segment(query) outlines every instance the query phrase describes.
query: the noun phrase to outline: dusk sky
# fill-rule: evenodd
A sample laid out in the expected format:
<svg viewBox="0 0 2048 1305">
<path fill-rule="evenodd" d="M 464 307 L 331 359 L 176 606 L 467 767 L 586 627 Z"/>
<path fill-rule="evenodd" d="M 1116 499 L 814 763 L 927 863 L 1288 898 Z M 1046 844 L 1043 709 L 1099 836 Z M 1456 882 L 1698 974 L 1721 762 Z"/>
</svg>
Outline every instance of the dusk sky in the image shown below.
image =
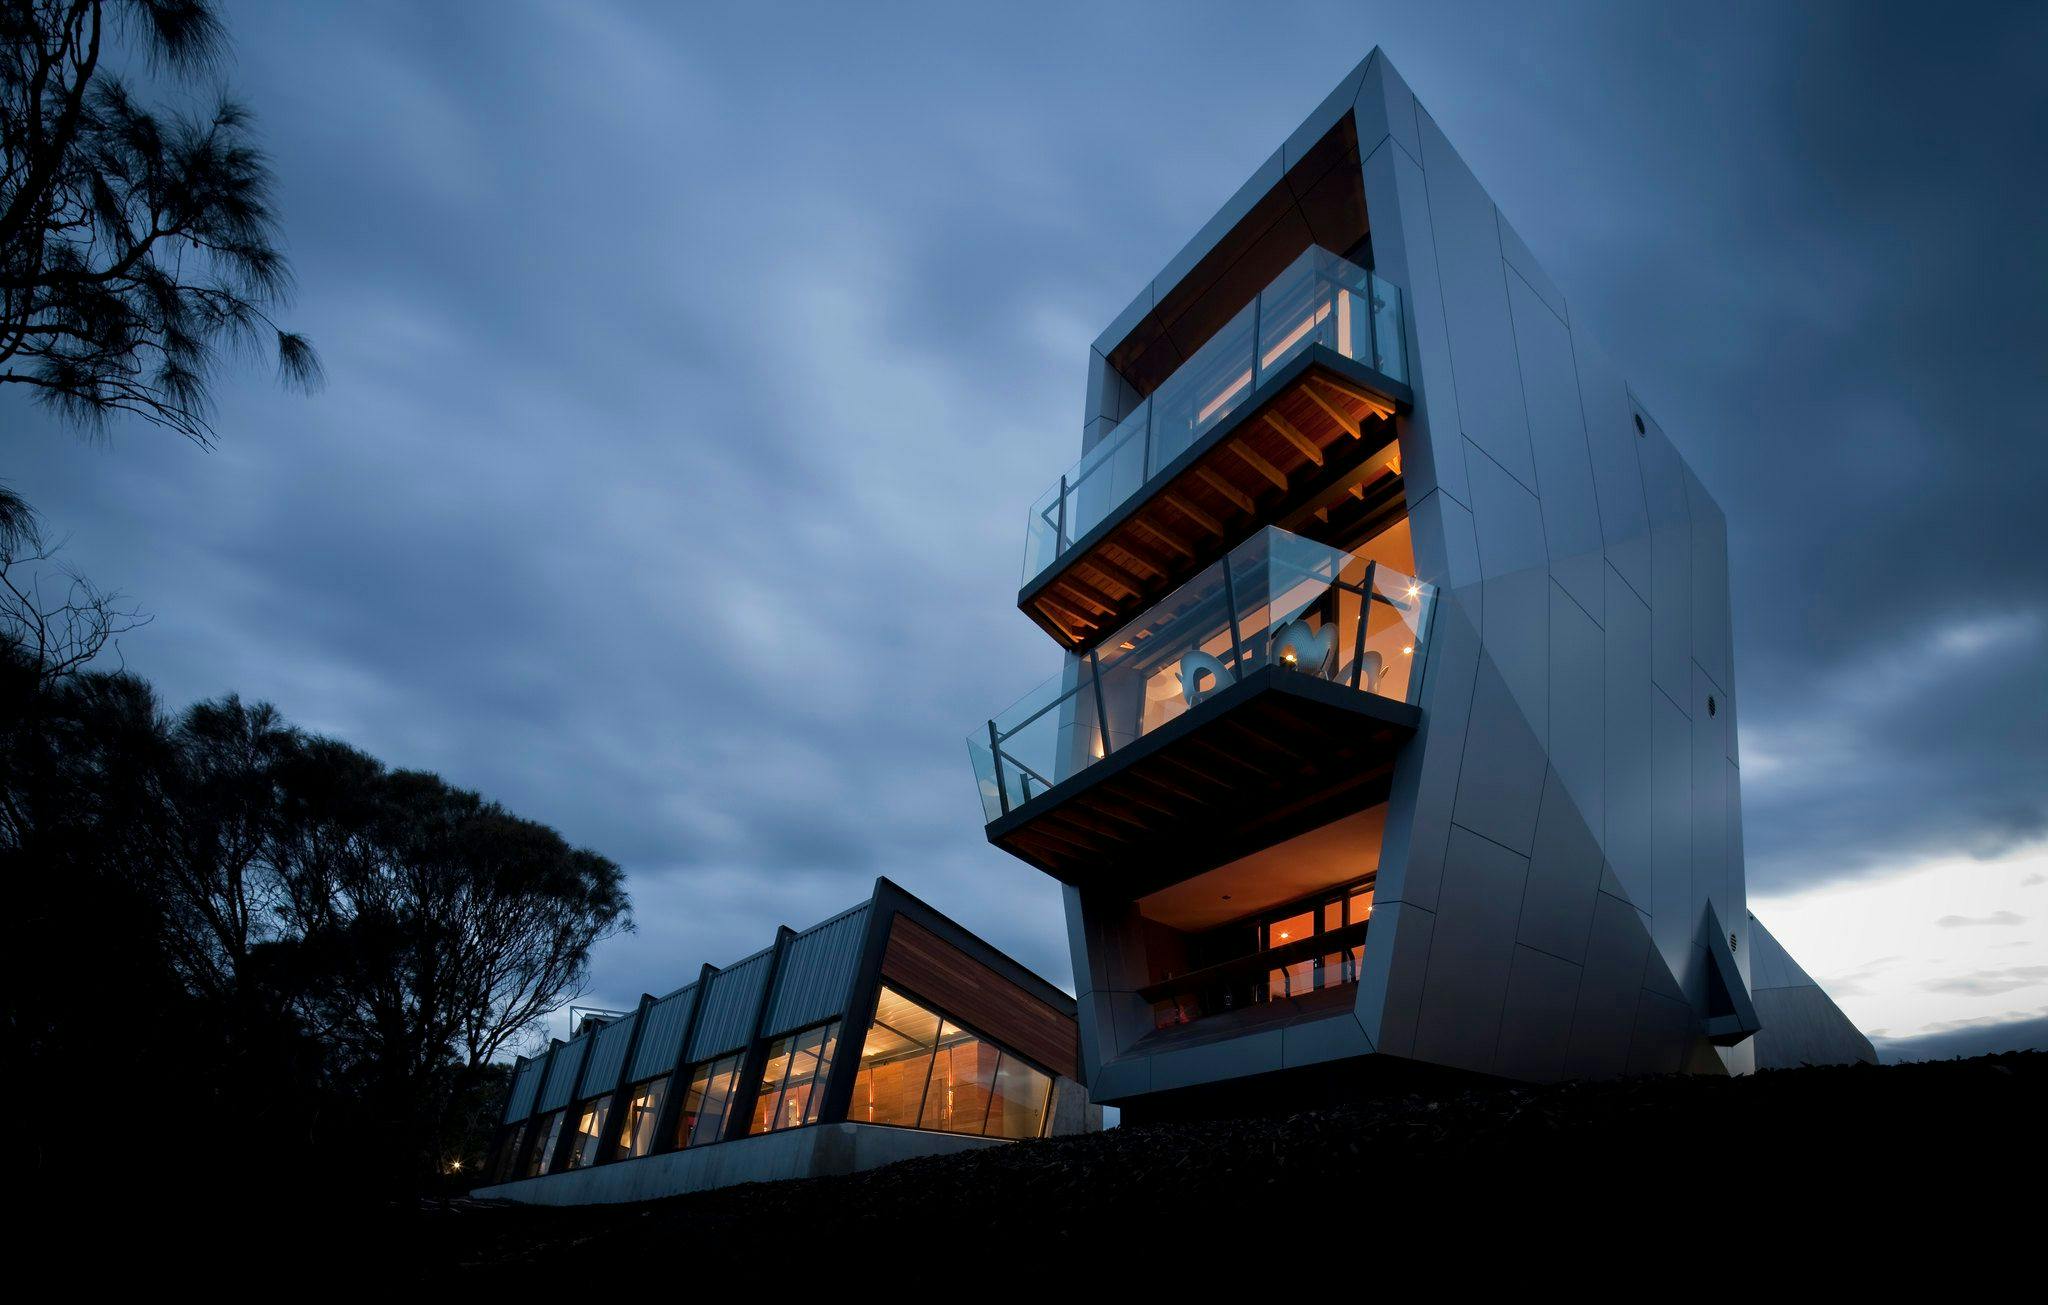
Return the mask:
<svg viewBox="0 0 2048 1305">
<path fill-rule="evenodd" d="M 0 402 L 9 482 L 39 508 L 77 566 L 156 615 L 119 650 L 174 705 L 236 691 L 401 766 L 432 769 L 621 862 L 639 927 L 601 947 L 586 1005 L 626 1006 L 861 899 L 884 873 L 1062 985 L 1071 973 L 1054 882 L 984 843 L 964 736 L 1057 668 L 1055 648 L 1015 607 L 1026 506 L 1078 453 L 1088 343 L 1370 48 L 1382 45 L 1729 517 L 1750 907 L 1878 1042 L 1994 1030 L 1986 1047 L 2041 1043 L 2048 1030 L 2048 86 L 2048 6 L 1715 6 L 1339 5 L 697 6 L 471 3 L 229 4 L 236 88 L 272 154 L 298 296 L 283 320 L 314 338 L 330 380 L 315 398 L 282 394 L 259 362 L 227 374 L 212 453 L 136 422 L 87 441 L 14 397 Z"/>
</svg>

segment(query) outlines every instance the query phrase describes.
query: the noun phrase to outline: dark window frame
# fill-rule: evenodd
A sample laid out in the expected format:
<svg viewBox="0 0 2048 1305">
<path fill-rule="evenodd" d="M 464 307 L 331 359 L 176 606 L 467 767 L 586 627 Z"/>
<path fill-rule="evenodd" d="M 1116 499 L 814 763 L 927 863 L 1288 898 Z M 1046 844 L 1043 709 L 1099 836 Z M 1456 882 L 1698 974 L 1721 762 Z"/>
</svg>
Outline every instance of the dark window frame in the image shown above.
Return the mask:
<svg viewBox="0 0 2048 1305">
<path fill-rule="evenodd" d="M 882 991 L 886 989 L 919 1006 L 937 1018 L 940 1025 L 931 1050 L 926 1057 L 926 1074 L 915 1113 L 920 1123 L 908 1124 L 869 1120 L 846 1120 L 870 1127 L 894 1128 L 940 1135 L 989 1138 L 988 1125 L 994 1114 L 993 1081 L 999 1076 L 1004 1062 L 1013 1057 L 1047 1078 L 1048 1087 L 1035 1138 L 1045 1138 L 1051 1120 L 1054 1100 L 1061 1074 L 948 1013 L 940 1004 L 931 1001 L 906 986 L 884 975 L 876 987 L 877 1007 Z M 980 1133 L 965 1133 L 923 1127 L 922 1121 L 941 1041 L 949 1025 L 996 1049 L 998 1056 L 992 1078 L 990 1105 Z M 1031 1140 L 992 1135 L 998 1141 Z M 869 1026 L 877 1022 L 876 1014 L 870 1013 Z M 861 1030 L 863 1049 L 868 1029 Z"/>
<path fill-rule="evenodd" d="M 663 1072 L 650 1075 L 623 1086 L 620 1090 L 621 1115 L 608 1131 L 612 1139 L 615 1162 L 622 1162 L 662 1153 L 662 1139 L 658 1131 L 661 1108 L 657 1106 L 650 1128 L 651 1136 L 648 1150 L 640 1155 L 632 1155 L 630 1124 L 634 1100 L 645 1089 L 654 1084 L 667 1081 L 671 1090 L 678 1075 L 672 1072 Z M 663 1105 L 667 1101 L 664 1092 Z"/>
<path fill-rule="evenodd" d="M 750 1116 L 748 1130 L 741 1137 L 763 1136 L 776 1132 L 785 1132 L 825 1122 L 821 1113 L 824 1095 L 832 1064 L 843 1051 L 844 1032 L 842 1027 L 837 1034 L 829 1034 L 831 1053 L 826 1055 L 822 1039 L 819 1047 L 820 1065 L 814 1073 L 805 1105 L 805 1117 L 801 1123 L 754 1132 Z M 795 1061 L 795 1049 L 806 1034 L 843 1025 L 843 1016 L 835 1016 L 762 1038 L 764 1059 L 771 1057 L 776 1043 L 788 1041 L 791 1049 L 788 1061 L 774 1087 L 770 1111 L 779 1111 Z M 758 1109 L 761 1101 L 770 1094 L 764 1075 L 763 1081 L 756 1084 L 750 1112 Z"/>
</svg>

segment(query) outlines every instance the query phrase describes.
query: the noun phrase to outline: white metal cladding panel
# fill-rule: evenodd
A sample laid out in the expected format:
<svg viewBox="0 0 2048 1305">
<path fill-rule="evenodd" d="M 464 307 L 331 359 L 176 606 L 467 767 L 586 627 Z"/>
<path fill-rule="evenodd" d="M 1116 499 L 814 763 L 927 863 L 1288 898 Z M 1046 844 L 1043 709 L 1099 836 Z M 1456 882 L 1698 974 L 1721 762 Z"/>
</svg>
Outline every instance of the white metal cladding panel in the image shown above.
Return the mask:
<svg viewBox="0 0 2048 1305">
<path fill-rule="evenodd" d="M 616 1087 L 633 1031 L 641 1013 L 638 1009 L 632 1015 L 609 1024 L 599 1031 L 590 1054 L 590 1062 L 583 1078 L 582 1094 L 587 1096 Z"/>
<path fill-rule="evenodd" d="M 723 970 L 713 977 L 703 997 L 704 1006 L 692 1039 L 689 1059 L 694 1062 L 742 1047 L 750 1040 L 763 989 L 772 960 L 772 950 L 766 950 Z"/>
<path fill-rule="evenodd" d="M 586 1034 L 556 1049 L 539 1106 L 542 1111 L 551 1111 L 566 1105 L 574 1089 L 580 1069 L 594 1037 Z"/>
<path fill-rule="evenodd" d="M 692 984 L 647 1007 L 644 1015 L 645 1026 L 626 1077 L 632 1083 L 674 1070 L 681 1048 L 681 1041 L 696 995 L 696 985 Z"/>
<path fill-rule="evenodd" d="M 766 1033 L 774 1035 L 840 1015 L 865 941 L 869 907 L 865 903 L 792 938 L 777 974 Z"/>
<path fill-rule="evenodd" d="M 522 1057 L 515 1068 L 505 1116 L 505 1122 L 516 1122 L 531 1115 L 538 1091 L 544 1062 L 540 1060 L 527 1060 Z"/>
</svg>

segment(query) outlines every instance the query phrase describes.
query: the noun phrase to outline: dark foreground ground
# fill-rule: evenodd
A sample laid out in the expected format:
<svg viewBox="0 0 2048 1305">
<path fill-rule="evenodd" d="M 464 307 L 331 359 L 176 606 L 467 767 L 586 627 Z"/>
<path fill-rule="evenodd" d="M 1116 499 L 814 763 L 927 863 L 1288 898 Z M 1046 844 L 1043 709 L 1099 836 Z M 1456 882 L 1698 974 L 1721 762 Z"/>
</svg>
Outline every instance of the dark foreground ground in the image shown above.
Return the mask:
<svg viewBox="0 0 2048 1305">
<path fill-rule="evenodd" d="M 316 1262 L 315 1277 L 358 1276 L 471 1291 L 570 1279 L 596 1291 L 752 1278 L 763 1292 L 797 1289 L 786 1274 L 849 1273 L 886 1294 L 945 1266 L 952 1288 L 1014 1295 L 1112 1257 L 1125 1273 L 1242 1261 L 1287 1275 L 1282 1263 L 1335 1247 L 1354 1255 L 1448 1247 L 1458 1271 L 1527 1274 L 1533 1262 L 1506 1248 L 1533 1243 L 1598 1259 L 1627 1246 L 1710 1276 L 1753 1261 L 1772 1243 L 1793 1246 L 1818 1273 L 1834 1251 L 1859 1259 L 1852 1278 L 1874 1287 L 1888 1258 L 1945 1257 L 1967 1245 L 1993 1257 L 2040 1255 L 2048 1114 L 2048 1053 L 2011 1053 L 1972 1060 L 1769 1072 L 1737 1080 L 1673 1077 L 1406 1096 L 1279 1118 L 1132 1127 L 907 1163 L 855 1176 L 735 1188 L 640 1205 L 554 1210 L 458 1200 L 370 1212 L 355 1228 L 339 1217 L 246 1222 L 237 1244 L 286 1266 Z"/>
</svg>

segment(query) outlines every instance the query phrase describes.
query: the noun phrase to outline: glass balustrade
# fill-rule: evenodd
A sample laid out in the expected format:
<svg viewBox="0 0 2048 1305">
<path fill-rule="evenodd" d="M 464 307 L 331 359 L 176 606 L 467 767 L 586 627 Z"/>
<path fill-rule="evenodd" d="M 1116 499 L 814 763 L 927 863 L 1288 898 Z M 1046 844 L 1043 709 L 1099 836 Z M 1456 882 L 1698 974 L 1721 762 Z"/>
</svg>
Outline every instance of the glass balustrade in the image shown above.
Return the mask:
<svg viewBox="0 0 2048 1305">
<path fill-rule="evenodd" d="M 1413 703 L 1419 692 L 1435 588 L 1362 557 L 1269 526 L 1085 654 L 1069 655 L 1064 669 L 967 739 L 987 819 L 992 821 L 1111 754 L 1162 728 L 1223 688 L 1266 666 L 1278 666 L 1395 700 Z"/>
<path fill-rule="evenodd" d="M 1028 520 L 1023 580 L 1029 583 L 1243 404 L 1258 386 L 1313 344 L 1320 344 L 1404 384 L 1407 378 L 1400 288 L 1318 246 L 1309 248 L 1033 504 Z"/>
</svg>

